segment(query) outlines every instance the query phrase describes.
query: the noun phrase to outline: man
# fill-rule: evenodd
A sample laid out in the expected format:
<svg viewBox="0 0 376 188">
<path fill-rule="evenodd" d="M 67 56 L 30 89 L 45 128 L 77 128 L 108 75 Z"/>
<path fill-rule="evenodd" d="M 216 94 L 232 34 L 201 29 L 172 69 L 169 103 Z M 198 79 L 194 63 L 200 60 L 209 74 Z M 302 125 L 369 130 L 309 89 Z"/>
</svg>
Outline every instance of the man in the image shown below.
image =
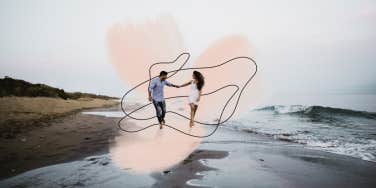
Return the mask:
<svg viewBox="0 0 376 188">
<path fill-rule="evenodd" d="M 165 71 L 161 71 L 159 76 L 151 80 L 148 90 L 149 98 L 148 96 L 149 101 L 152 101 L 156 110 L 156 114 L 160 125 L 160 129 L 162 129 L 164 124 L 165 124 L 165 120 L 164 119 L 166 111 L 166 106 L 165 102 L 163 89 L 165 85 L 170 87 L 174 87 L 179 88 L 179 86 L 173 84 L 167 81 L 167 74 L 169 74 Z"/>
</svg>

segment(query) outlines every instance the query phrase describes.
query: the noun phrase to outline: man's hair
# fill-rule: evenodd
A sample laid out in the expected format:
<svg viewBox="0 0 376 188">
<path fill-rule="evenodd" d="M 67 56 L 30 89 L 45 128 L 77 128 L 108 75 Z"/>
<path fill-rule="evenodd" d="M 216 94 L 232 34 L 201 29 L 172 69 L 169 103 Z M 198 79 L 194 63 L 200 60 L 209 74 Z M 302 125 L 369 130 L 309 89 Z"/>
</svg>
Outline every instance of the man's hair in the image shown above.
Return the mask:
<svg viewBox="0 0 376 188">
<path fill-rule="evenodd" d="M 166 71 L 161 71 L 160 74 L 160 76 L 164 76 L 168 74 Z"/>
</svg>

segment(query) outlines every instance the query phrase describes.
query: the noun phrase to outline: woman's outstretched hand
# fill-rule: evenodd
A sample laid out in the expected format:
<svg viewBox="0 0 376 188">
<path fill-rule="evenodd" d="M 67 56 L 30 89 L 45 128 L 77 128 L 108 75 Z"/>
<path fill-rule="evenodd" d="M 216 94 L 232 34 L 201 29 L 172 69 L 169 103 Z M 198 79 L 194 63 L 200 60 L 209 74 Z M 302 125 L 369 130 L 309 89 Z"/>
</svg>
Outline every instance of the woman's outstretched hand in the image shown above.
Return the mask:
<svg viewBox="0 0 376 188">
<path fill-rule="evenodd" d="M 189 82 L 186 83 L 178 86 L 180 87 L 184 87 L 189 85 L 191 83 Z"/>
</svg>

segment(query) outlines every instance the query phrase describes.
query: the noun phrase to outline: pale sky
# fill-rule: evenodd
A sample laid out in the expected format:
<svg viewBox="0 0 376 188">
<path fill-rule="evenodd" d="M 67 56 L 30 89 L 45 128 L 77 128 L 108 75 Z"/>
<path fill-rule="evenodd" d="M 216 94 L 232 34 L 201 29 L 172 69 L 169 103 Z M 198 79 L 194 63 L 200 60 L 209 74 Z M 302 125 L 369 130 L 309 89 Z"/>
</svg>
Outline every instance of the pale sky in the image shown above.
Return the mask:
<svg viewBox="0 0 376 188">
<path fill-rule="evenodd" d="M 66 0 L 62 1 L 52 0 L 0 0 L 0 77 L 9 76 L 37 83 L 43 83 L 69 91 L 79 91 L 116 96 L 120 96 L 126 91 L 126 87 L 119 77 L 110 63 L 106 43 L 106 33 L 113 24 L 130 22 L 137 23 L 165 14 L 171 15 L 175 20 L 183 36 L 186 48 L 196 57 L 212 42 L 221 37 L 233 34 L 241 34 L 247 36 L 255 50 L 255 60 L 259 63 L 260 73 L 272 92 L 297 94 L 340 93 L 376 93 L 376 79 L 375 75 L 376 65 L 376 1 L 354 0 L 329 0 L 243 1 L 206 1 L 202 0 L 192 1 L 120 1 Z"/>
</svg>

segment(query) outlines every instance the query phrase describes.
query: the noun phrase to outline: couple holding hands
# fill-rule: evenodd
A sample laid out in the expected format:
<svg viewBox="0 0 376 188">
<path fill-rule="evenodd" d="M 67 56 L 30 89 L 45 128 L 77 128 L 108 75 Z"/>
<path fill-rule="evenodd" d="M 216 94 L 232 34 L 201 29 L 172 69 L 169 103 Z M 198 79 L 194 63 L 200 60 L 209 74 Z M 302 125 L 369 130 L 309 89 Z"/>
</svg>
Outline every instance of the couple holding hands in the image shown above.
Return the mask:
<svg viewBox="0 0 376 188">
<path fill-rule="evenodd" d="M 160 125 L 160 129 L 162 129 L 165 122 L 164 118 L 166 111 L 166 106 L 164 96 L 164 86 L 174 87 L 178 88 L 187 86 L 191 84 L 191 89 L 188 96 L 188 100 L 191 111 L 190 116 L 190 127 L 194 126 L 194 118 L 198 105 L 199 100 L 200 102 L 201 93 L 204 83 L 204 78 L 201 73 L 197 71 L 193 71 L 192 80 L 184 84 L 180 85 L 176 85 L 171 83 L 166 80 L 168 73 L 165 71 L 161 71 L 158 77 L 156 77 L 150 81 L 150 84 L 148 90 L 148 97 L 149 101 L 152 101 L 156 110 L 156 115 L 158 119 Z"/>
</svg>

